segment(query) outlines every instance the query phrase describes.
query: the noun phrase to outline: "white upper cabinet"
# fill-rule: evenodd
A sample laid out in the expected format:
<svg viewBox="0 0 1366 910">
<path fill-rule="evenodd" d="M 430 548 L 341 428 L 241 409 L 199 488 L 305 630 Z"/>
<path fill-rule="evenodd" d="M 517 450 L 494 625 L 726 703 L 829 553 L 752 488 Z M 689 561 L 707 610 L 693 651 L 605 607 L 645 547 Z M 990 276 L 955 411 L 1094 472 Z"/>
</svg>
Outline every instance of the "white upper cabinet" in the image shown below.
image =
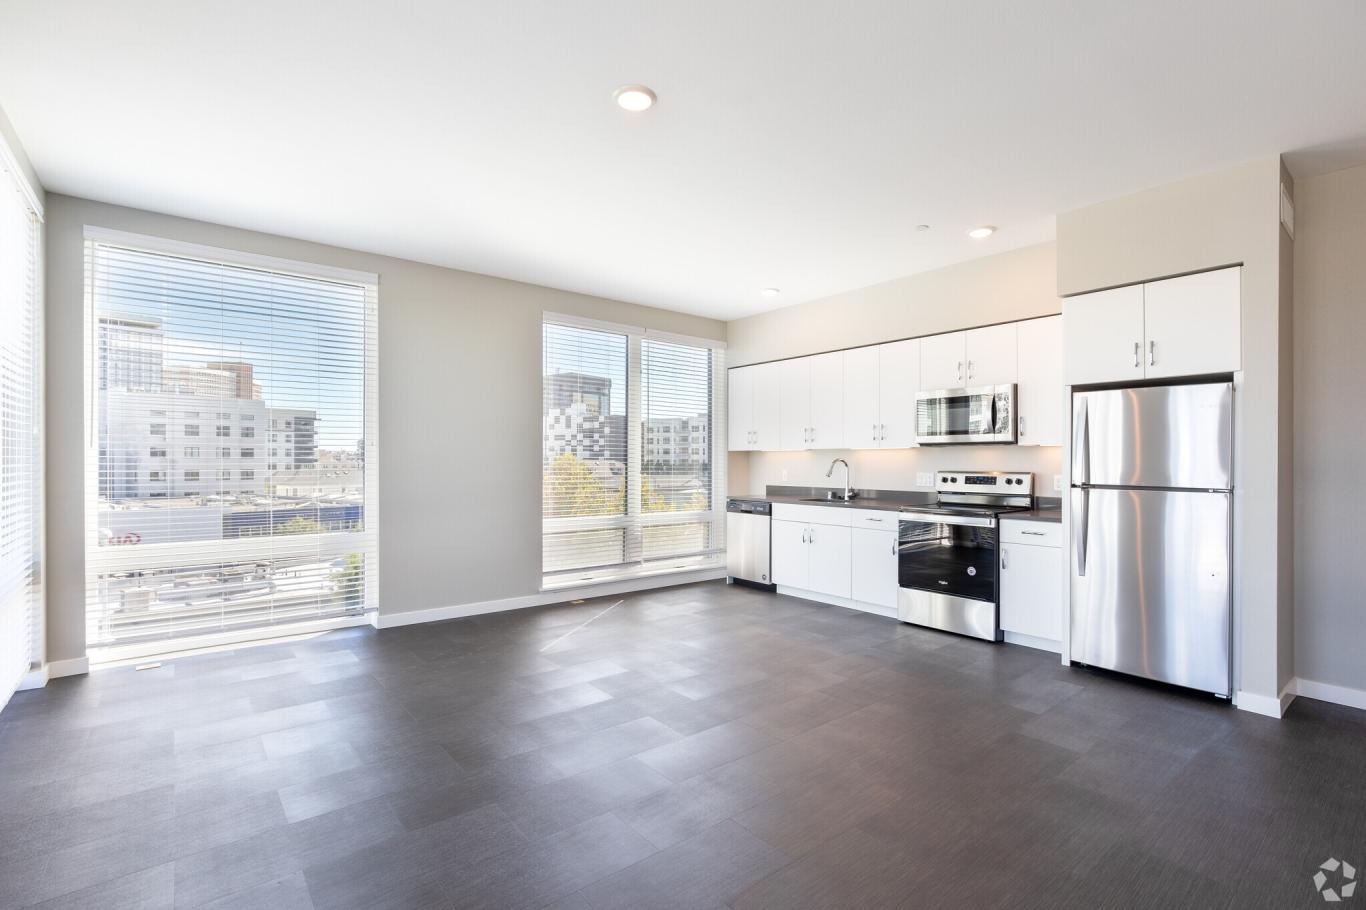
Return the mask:
<svg viewBox="0 0 1366 910">
<path fill-rule="evenodd" d="M 739 367 L 728 370 L 728 450 L 733 451 L 747 451 L 755 448 L 753 419 L 754 409 L 754 367 Z"/>
<path fill-rule="evenodd" d="M 1145 326 L 1146 343 L 1143 352 L 1147 379 L 1234 372 L 1241 368 L 1241 268 L 1228 268 L 1144 284 Z"/>
<path fill-rule="evenodd" d="M 882 346 L 871 346 L 844 351 L 843 410 L 844 446 L 853 449 L 877 448 L 881 445 L 880 416 L 880 353 Z"/>
<path fill-rule="evenodd" d="M 780 387 L 779 363 L 731 368 L 728 372 L 728 450 L 735 451 L 769 450 L 778 448 L 779 391 Z"/>
<path fill-rule="evenodd" d="M 966 379 L 965 332 L 953 332 L 921 338 L 920 359 L 920 389 L 933 390 L 963 387 Z"/>
<path fill-rule="evenodd" d="M 761 451 L 775 450 L 779 448 L 780 416 L 780 393 L 782 377 L 781 362 L 755 365 L 753 380 L 753 414 L 754 442 L 751 448 Z"/>
<path fill-rule="evenodd" d="M 879 405 L 878 426 L 879 446 L 885 448 L 916 447 L 916 395 L 920 388 L 921 364 L 921 339 L 910 339 L 877 346 L 878 356 L 878 391 Z"/>
<path fill-rule="evenodd" d="M 1241 368 L 1241 267 L 1234 267 L 1067 298 L 1064 302 L 1066 378 L 1069 385 L 1235 372 Z"/>
<path fill-rule="evenodd" d="M 1130 286 L 1067 298 L 1063 304 L 1065 351 L 1065 372 L 1067 383 L 1072 385 L 1140 379 L 1144 377 L 1142 350 L 1144 315 L 1143 286 Z"/>
<path fill-rule="evenodd" d="M 1017 381 L 1018 366 L 1017 359 L 1017 322 L 970 330 L 964 333 L 966 386 L 971 387 L 1007 384 Z"/>
<path fill-rule="evenodd" d="M 809 396 L 810 430 L 806 448 L 823 449 L 838 449 L 846 447 L 844 429 L 844 368 L 846 353 L 842 351 L 809 357 Z"/>
<path fill-rule="evenodd" d="M 778 362 L 779 396 L 779 427 L 778 448 L 786 450 L 804 449 L 809 447 L 811 431 L 811 393 L 810 358 L 797 358 Z"/>
<path fill-rule="evenodd" d="M 1018 360 L 1017 435 L 1019 445 L 1037 445 L 1058 446 L 1063 444 L 1064 424 L 1063 329 L 1061 315 L 1025 321 L 1018 324 Z"/>
</svg>

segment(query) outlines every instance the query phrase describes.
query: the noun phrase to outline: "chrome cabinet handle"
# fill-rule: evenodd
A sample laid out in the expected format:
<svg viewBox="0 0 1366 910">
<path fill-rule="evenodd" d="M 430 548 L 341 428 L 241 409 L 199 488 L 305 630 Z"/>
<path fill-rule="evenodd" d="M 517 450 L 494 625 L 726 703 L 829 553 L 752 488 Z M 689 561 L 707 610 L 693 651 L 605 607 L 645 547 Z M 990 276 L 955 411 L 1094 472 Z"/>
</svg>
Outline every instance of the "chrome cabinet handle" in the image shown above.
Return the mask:
<svg viewBox="0 0 1366 910">
<path fill-rule="evenodd" d="M 1019 436 L 1023 438 L 1026 434 L 1026 424 L 1025 417 L 1022 415 L 1017 418 L 1019 427 Z"/>
<path fill-rule="evenodd" d="M 1155 365 L 1155 341 L 1151 340 L 1149 342 L 1149 365 L 1151 366 Z"/>
<path fill-rule="evenodd" d="M 891 542 L 892 544 L 892 555 L 896 556 L 898 552 L 898 548 L 897 546 L 898 542 L 895 536 L 894 536 Z"/>
<path fill-rule="evenodd" d="M 806 529 L 803 529 L 801 542 L 804 544 L 807 542 L 807 534 Z"/>
<path fill-rule="evenodd" d="M 1001 551 L 1001 566 L 1002 570 L 1008 569 L 1008 550 L 1003 548 Z"/>
<path fill-rule="evenodd" d="M 814 528 L 809 529 L 809 536 L 808 543 L 814 543 Z"/>
<path fill-rule="evenodd" d="M 959 361 L 957 364 L 957 370 L 958 380 L 961 382 L 963 379 L 963 361 Z"/>
<path fill-rule="evenodd" d="M 1134 367 L 1138 369 L 1141 365 L 1140 353 L 1141 351 L 1141 343 L 1137 341 L 1134 344 Z"/>
<path fill-rule="evenodd" d="M 973 361 L 968 359 L 967 364 L 967 376 L 969 380 L 972 378 L 973 372 Z"/>
<path fill-rule="evenodd" d="M 879 439 L 884 442 L 886 438 L 885 431 L 885 425 L 880 425 L 880 434 Z"/>
</svg>

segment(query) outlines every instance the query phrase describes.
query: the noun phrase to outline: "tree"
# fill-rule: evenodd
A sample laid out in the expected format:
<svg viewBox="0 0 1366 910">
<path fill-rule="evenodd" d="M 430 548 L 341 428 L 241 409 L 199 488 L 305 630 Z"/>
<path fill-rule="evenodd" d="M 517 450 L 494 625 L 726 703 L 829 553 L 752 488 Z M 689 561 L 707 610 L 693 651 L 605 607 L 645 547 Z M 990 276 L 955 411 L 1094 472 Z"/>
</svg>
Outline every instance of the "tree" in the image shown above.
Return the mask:
<svg viewBox="0 0 1366 910">
<path fill-rule="evenodd" d="M 294 516 L 287 521 L 275 531 L 279 534 L 317 534 L 323 532 L 323 528 L 318 521 L 300 516 Z"/>
<path fill-rule="evenodd" d="M 564 453 L 555 457 L 547 467 L 543 480 L 543 497 L 545 514 L 552 517 L 570 517 L 618 514 L 623 511 L 623 491 L 607 489 L 589 464 L 571 453 Z"/>
<path fill-rule="evenodd" d="M 362 553 L 351 553 L 346 556 L 344 566 L 331 573 L 330 579 L 333 590 L 342 604 L 348 608 L 358 608 L 363 605 L 364 593 L 364 565 Z"/>
</svg>

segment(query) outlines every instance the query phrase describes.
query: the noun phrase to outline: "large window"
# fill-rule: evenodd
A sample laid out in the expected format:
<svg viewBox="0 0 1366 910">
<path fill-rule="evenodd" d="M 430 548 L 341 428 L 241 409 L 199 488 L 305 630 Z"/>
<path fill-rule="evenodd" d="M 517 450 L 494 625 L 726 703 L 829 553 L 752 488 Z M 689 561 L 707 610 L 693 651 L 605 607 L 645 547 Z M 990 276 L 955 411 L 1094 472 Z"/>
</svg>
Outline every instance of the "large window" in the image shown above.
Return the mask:
<svg viewBox="0 0 1366 910">
<path fill-rule="evenodd" d="M 38 640 L 41 628 L 42 480 L 41 304 L 40 277 L 41 224 L 39 204 L 0 139 L 0 709 L 35 662 L 42 659 Z"/>
<path fill-rule="evenodd" d="M 547 315 L 543 330 L 543 585 L 554 587 L 671 570 L 719 565 L 723 551 L 724 451 L 716 429 L 723 425 L 724 358 L 719 344 Z"/>
<path fill-rule="evenodd" d="M 376 287 L 374 277 L 90 230 L 87 236 L 91 443 L 87 461 L 87 645 L 153 651 L 171 640 L 212 633 L 250 634 L 259 627 L 360 615 L 376 604 Z M 268 464 L 261 448 L 201 445 L 200 437 L 252 439 L 256 425 L 273 426 L 276 420 L 309 427 Z M 206 424 L 176 420 L 148 422 L 148 415 L 203 416 Z"/>
</svg>

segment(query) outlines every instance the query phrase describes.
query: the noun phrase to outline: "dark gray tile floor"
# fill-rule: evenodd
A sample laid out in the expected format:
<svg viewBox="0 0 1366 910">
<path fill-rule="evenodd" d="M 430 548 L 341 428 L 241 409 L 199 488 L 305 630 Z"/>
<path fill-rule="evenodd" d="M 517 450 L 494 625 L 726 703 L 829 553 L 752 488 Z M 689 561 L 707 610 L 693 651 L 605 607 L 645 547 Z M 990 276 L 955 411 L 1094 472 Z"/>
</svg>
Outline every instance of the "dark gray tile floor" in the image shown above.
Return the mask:
<svg viewBox="0 0 1366 910">
<path fill-rule="evenodd" d="M 833 607 L 711 583 L 638 594 L 566 639 L 561 637 L 616 599 L 385 630 L 347 630 L 312 639 L 167 661 L 159 670 L 108 669 L 17 695 L 0 717 L 0 907 L 431 908 L 655 908 L 1090 907 L 1319 907 L 1311 875 L 1330 855 L 1366 870 L 1366 714 L 1300 698 L 1280 723 L 1211 700 L 1060 665 L 1053 654 L 968 640 Z"/>
</svg>

